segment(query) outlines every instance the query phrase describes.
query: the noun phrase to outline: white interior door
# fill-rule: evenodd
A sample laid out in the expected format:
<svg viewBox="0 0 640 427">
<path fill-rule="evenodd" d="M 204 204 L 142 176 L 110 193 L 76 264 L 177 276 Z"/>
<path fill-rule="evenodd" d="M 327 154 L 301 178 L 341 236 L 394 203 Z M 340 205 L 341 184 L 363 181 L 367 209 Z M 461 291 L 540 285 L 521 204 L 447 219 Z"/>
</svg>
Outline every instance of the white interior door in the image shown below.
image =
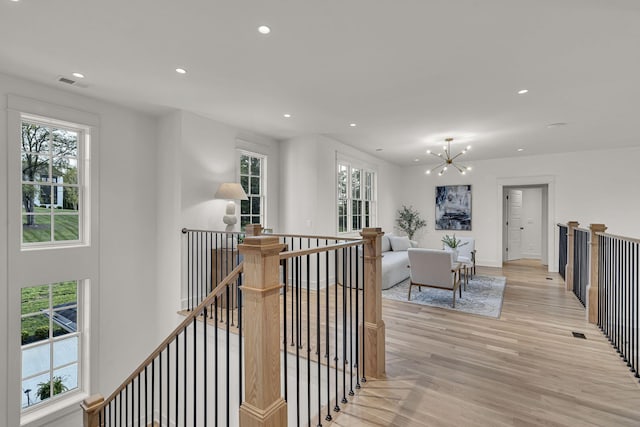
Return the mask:
<svg viewBox="0 0 640 427">
<path fill-rule="evenodd" d="M 514 260 L 522 258 L 522 232 L 523 228 L 522 223 L 522 190 L 510 190 L 508 191 L 507 200 L 507 227 L 508 233 L 507 260 Z"/>
</svg>

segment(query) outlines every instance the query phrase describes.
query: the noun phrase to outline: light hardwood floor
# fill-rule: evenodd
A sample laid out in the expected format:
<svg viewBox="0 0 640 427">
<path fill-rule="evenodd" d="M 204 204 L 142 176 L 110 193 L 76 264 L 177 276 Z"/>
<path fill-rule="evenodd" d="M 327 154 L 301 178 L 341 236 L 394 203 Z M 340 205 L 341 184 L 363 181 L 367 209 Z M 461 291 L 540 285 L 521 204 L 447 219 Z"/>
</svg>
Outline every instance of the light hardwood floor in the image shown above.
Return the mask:
<svg viewBox="0 0 640 427">
<path fill-rule="evenodd" d="M 369 381 L 351 402 L 343 406 L 333 425 L 346 426 L 640 426 L 640 385 L 598 329 L 586 322 L 584 309 L 572 293 L 565 291 L 559 275 L 549 272 L 536 262 L 525 261 L 506 264 L 503 269 L 479 268 L 477 274 L 502 275 L 508 277 L 501 319 L 493 319 L 407 303 L 384 300 L 383 316 L 386 323 L 387 349 L 386 379 Z M 585 332 L 587 340 L 573 338 L 571 331 Z"/>
</svg>

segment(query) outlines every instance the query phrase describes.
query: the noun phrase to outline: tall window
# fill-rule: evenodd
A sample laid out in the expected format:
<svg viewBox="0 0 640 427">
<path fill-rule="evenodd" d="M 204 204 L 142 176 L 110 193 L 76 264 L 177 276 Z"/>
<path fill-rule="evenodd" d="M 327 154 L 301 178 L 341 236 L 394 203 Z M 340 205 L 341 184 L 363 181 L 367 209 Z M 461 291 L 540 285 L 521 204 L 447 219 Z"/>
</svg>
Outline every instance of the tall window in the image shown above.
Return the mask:
<svg viewBox="0 0 640 427">
<path fill-rule="evenodd" d="M 338 232 L 343 233 L 361 230 L 364 228 L 373 226 L 375 223 L 375 202 L 376 198 L 375 177 L 375 172 L 364 168 L 354 166 L 345 162 L 339 162 L 337 174 L 338 190 L 337 206 L 338 226 Z"/>
<path fill-rule="evenodd" d="M 23 410 L 79 388 L 81 368 L 81 325 L 79 289 L 77 280 L 23 288 L 21 292 L 21 342 L 22 356 L 21 393 Z"/>
<path fill-rule="evenodd" d="M 266 156 L 249 152 L 241 151 L 239 158 L 240 182 L 249 199 L 241 201 L 241 228 L 244 229 L 247 224 L 259 224 L 266 225 Z"/>
<path fill-rule="evenodd" d="M 21 124 L 22 203 L 22 246 L 75 242 L 82 241 L 83 182 L 82 157 L 84 147 L 85 131 L 79 127 L 59 124 L 32 117 L 24 117 Z"/>
</svg>

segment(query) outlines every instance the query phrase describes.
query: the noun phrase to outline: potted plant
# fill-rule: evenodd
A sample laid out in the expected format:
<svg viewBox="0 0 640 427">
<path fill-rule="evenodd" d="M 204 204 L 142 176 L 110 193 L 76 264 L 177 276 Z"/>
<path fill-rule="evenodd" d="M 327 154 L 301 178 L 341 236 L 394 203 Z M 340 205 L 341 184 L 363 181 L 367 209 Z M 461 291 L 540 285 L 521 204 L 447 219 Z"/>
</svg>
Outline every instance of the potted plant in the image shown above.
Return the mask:
<svg viewBox="0 0 640 427">
<path fill-rule="evenodd" d="M 53 388 L 53 394 L 56 395 L 68 390 L 68 388 L 63 382 L 63 378 L 59 376 L 53 376 L 53 387 L 51 387 L 51 382 L 49 381 L 44 382 L 38 384 L 38 388 L 36 392 L 37 397 L 42 401 L 47 399 L 51 397 L 51 388 Z"/>
<path fill-rule="evenodd" d="M 443 246 L 445 250 L 453 252 L 454 256 L 454 261 L 457 261 L 458 255 L 458 248 L 469 243 L 460 241 L 462 240 L 457 239 L 454 232 L 453 236 L 446 235 L 441 239 Z"/>
<path fill-rule="evenodd" d="M 402 208 L 397 211 L 398 217 L 396 221 L 398 228 L 406 233 L 410 240 L 413 240 L 413 237 L 417 230 L 426 226 L 426 220 L 422 219 L 418 211 L 411 206 L 402 205 Z"/>
</svg>

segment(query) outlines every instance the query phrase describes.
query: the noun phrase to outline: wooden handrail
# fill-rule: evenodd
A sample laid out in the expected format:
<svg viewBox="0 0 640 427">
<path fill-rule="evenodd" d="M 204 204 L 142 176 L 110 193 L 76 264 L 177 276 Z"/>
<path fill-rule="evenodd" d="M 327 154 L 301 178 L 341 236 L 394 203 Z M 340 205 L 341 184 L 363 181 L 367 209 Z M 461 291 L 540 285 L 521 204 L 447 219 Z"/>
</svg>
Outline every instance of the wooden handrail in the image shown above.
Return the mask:
<svg viewBox="0 0 640 427">
<path fill-rule="evenodd" d="M 280 237 L 305 238 L 311 239 L 330 240 L 338 240 L 351 241 L 360 240 L 360 238 L 354 237 L 343 237 L 333 236 L 311 235 L 300 235 L 296 234 L 276 233 L 264 233 L 263 231 L 263 235 L 273 236 Z"/>
<path fill-rule="evenodd" d="M 365 243 L 365 240 L 356 240 L 358 241 L 353 241 L 331 245 L 299 250 L 283 252 L 280 255 L 280 260 L 284 260 L 300 256 L 308 255 L 316 253 L 325 252 L 350 247 L 357 246 Z"/>
<path fill-rule="evenodd" d="M 640 239 L 636 238 L 631 238 L 629 237 L 616 235 L 603 232 L 597 232 L 596 235 L 606 237 L 622 240 L 633 243 L 640 243 Z"/>
<path fill-rule="evenodd" d="M 241 262 L 198 306 L 186 316 L 184 320 L 174 330 L 138 367 L 110 396 L 101 403 L 100 410 L 108 404 L 134 380 L 161 352 L 165 350 L 168 345 L 175 340 L 175 338 L 201 314 L 207 306 L 213 305 L 215 299 L 222 291 L 228 285 L 236 279 L 243 270 L 243 262 Z"/>
<path fill-rule="evenodd" d="M 244 232 L 234 231 L 226 231 L 212 230 L 208 230 L 192 229 L 182 228 L 181 233 L 185 234 L 188 232 L 203 232 L 208 233 L 225 234 L 240 235 L 244 235 L 245 233 Z"/>
<path fill-rule="evenodd" d="M 327 240 L 359 241 L 361 238 L 353 237 L 327 236 L 321 235 L 288 234 L 284 233 L 264 233 L 264 231 L 260 234 L 265 235 L 280 237 L 301 238 Z M 206 230 L 195 229 L 191 229 L 183 228 L 181 233 L 185 234 L 188 232 L 201 232 L 221 234 L 244 235 L 244 232 L 234 231 Z"/>
</svg>

